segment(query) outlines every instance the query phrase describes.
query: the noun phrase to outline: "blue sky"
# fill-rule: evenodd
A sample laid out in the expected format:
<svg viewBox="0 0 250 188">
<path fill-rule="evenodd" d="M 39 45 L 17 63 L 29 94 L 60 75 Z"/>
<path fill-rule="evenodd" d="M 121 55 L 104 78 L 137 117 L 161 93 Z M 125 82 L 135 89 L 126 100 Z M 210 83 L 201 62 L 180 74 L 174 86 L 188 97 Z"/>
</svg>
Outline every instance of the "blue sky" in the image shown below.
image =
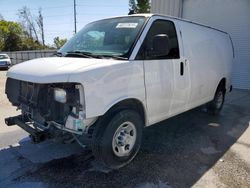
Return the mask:
<svg viewBox="0 0 250 188">
<path fill-rule="evenodd" d="M 40 6 L 42 9 L 42 13 L 44 17 L 45 41 L 46 44 L 53 44 L 53 38 L 57 36 L 61 38 L 68 38 L 72 37 L 74 33 L 73 0 L 0 0 L 0 13 L 4 18 L 5 20 L 12 21 L 20 21 L 20 20 L 17 14 L 19 9 L 26 5 L 30 10 L 33 15 L 38 15 L 38 10 Z M 92 21 L 108 17 L 120 15 L 126 15 L 128 12 L 128 0 L 103 0 L 99 1 L 81 0 L 76 0 L 77 8 L 77 30 L 79 31 L 83 26 Z"/>
</svg>

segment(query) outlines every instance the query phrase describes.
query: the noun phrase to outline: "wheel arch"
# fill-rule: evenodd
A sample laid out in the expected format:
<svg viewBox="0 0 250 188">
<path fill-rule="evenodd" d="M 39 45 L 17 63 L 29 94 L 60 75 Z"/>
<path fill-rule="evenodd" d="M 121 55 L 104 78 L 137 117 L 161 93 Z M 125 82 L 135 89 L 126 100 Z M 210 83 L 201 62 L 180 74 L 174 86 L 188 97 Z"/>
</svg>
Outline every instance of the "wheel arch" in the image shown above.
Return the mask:
<svg viewBox="0 0 250 188">
<path fill-rule="evenodd" d="M 220 81 L 217 88 L 219 87 L 223 87 L 224 89 L 224 93 L 226 90 L 226 78 L 224 76 Z"/>
<path fill-rule="evenodd" d="M 226 91 L 226 78 L 224 77 L 222 78 L 221 79 L 218 83 L 216 89 L 215 87 L 214 96 L 216 92 L 219 87 L 223 87 L 224 91 L 224 95 Z"/>
<path fill-rule="evenodd" d="M 103 116 L 108 116 L 112 114 L 125 109 L 129 109 L 137 111 L 141 116 L 145 126 L 147 126 L 148 122 L 147 117 L 147 113 L 146 108 L 143 102 L 138 99 L 134 98 L 125 98 L 127 99 L 122 99 L 117 101 L 112 105 L 105 111 Z"/>
</svg>

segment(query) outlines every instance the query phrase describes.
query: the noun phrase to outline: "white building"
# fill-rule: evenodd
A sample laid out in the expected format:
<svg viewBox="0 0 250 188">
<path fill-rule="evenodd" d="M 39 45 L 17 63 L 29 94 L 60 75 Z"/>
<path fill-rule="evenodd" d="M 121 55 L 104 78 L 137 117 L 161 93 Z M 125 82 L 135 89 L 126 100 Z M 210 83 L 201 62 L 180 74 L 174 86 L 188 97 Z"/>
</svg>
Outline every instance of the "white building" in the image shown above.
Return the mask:
<svg viewBox="0 0 250 188">
<path fill-rule="evenodd" d="M 151 0 L 151 12 L 170 15 L 182 18 L 201 23 L 223 30 L 227 32 L 231 35 L 234 44 L 235 54 L 235 63 L 233 67 L 233 84 L 234 88 L 250 89 L 250 0 Z"/>
</svg>

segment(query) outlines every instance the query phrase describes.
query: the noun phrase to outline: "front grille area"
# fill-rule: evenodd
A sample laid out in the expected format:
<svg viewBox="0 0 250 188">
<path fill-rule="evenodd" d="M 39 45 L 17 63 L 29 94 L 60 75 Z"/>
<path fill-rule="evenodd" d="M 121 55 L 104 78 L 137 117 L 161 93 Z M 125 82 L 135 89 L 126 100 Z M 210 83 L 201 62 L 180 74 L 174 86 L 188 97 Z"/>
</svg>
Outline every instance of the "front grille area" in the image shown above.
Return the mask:
<svg viewBox="0 0 250 188">
<path fill-rule="evenodd" d="M 22 103 L 33 107 L 37 107 L 38 106 L 39 98 L 39 93 L 44 89 L 48 91 L 48 86 L 46 85 L 36 84 L 28 82 L 22 82 L 24 81 L 20 82 L 20 88 L 19 101 Z M 44 97 L 48 100 L 50 100 L 48 96 L 49 96 L 49 93 L 47 92 Z"/>
<path fill-rule="evenodd" d="M 35 108 L 41 105 L 45 105 L 52 100 L 53 96 L 53 88 L 48 84 L 39 84 L 28 82 L 8 78 L 6 84 L 6 92 L 7 96 L 11 103 L 15 106 L 19 106 L 23 104 L 24 104 L 33 108 Z"/>
<path fill-rule="evenodd" d="M 21 81 L 12 79 L 11 78 L 7 78 L 6 84 L 5 87 L 5 92 L 7 96 L 7 97 L 12 104 L 12 105 L 17 106 L 21 105 L 20 104 L 20 103 L 18 99 L 19 99 L 20 91 Z"/>
<path fill-rule="evenodd" d="M 61 124 L 64 124 L 68 115 L 71 111 L 73 107 L 79 107 L 80 104 L 78 104 L 79 100 L 79 91 L 75 87 L 75 83 L 69 83 L 47 84 L 40 84 L 28 82 L 17 80 L 10 78 L 8 78 L 6 84 L 6 93 L 9 100 L 13 105 L 19 107 L 22 111 L 23 114 L 28 115 L 31 119 L 35 120 L 41 124 L 43 124 L 48 121 L 54 121 Z M 67 96 L 67 102 L 64 104 L 54 101 L 54 88 L 58 87 L 66 90 L 68 95 Z"/>
</svg>

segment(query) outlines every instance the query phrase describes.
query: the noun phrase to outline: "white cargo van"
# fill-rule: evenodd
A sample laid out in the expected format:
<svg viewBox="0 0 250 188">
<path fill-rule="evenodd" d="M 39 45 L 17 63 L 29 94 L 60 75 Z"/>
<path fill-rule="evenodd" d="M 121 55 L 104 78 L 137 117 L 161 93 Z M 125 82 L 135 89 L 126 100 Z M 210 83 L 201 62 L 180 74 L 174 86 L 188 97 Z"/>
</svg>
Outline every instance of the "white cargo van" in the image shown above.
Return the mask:
<svg viewBox="0 0 250 188">
<path fill-rule="evenodd" d="M 48 137 L 54 137 L 71 136 L 82 145 L 87 145 L 91 147 L 94 155 L 99 162 L 108 167 L 116 169 L 125 165 L 133 159 L 140 148 L 143 128 L 149 126 L 203 104 L 207 104 L 207 108 L 210 113 L 218 114 L 223 105 L 225 93 L 231 90 L 231 69 L 234 55 L 232 43 L 229 34 L 213 28 L 177 18 L 160 15 L 143 14 L 105 19 L 88 24 L 63 46 L 54 57 L 35 59 L 14 66 L 7 72 L 6 93 L 8 98 L 12 104 L 22 111 L 20 116 L 5 118 L 6 125 L 10 126 L 16 124 L 31 134 L 34 142 L 39 142 Z"/>
</svg>

